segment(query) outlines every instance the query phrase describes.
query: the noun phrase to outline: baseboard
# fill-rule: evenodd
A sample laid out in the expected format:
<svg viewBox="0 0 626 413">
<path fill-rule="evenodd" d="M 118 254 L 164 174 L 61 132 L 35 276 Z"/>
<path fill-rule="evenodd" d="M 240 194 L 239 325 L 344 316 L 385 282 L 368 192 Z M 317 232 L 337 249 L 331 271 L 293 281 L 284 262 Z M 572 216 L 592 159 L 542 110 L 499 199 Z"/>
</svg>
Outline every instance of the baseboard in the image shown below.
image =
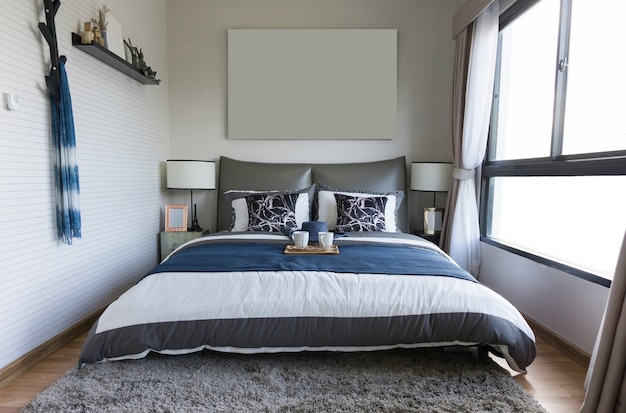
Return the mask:
<svg viewBox="0 0 626 413">
<path fill-rule="evenodd" d="M 590 361 L 590 354 L 580 348 L 566 339 L 562 337 L 544 325 L 523 313 L 524 317 L 536 335 L 549 344 L 555 347 L 561 352 L 583 367 L 588 368 Z"/>
<path fill-rule="evenodd" d="M 0 388 L 4 387 L 21 375 L 54 353 L 89 329 L 95 322 L 104 309 L 103 308 L 83 319 L 37 347 L 8 365 L 0 369 Z"/>
</svg>

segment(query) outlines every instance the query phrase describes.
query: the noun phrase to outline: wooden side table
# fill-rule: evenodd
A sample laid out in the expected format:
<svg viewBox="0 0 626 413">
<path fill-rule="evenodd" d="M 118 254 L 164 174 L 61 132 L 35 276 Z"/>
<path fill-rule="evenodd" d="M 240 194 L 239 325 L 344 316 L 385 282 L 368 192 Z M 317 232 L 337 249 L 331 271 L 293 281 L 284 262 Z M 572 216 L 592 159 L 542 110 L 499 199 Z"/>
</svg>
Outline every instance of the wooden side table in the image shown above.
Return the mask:
<svg viewBox="0 0 626 413">
<path fill-rule="evenodd" d="M 160 256 L 159 260 L 161 261 L 169 255 L 173 251 L 180 246 L 186 242 L 200 237 L 203 235 L 203 232 L 182 232 L 164 231 L 160 233 Z"/>
</svg>

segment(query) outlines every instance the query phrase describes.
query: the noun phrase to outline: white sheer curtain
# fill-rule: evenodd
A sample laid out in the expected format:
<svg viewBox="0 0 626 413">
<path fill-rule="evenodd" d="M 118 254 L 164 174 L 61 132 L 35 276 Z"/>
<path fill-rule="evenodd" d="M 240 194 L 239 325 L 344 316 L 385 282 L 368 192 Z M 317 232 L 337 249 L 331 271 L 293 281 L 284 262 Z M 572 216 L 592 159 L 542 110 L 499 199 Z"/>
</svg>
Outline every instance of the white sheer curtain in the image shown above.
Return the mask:
<svg viewBox="0 0 626 413">
<path fill-rule="evenodd" d="M 467 44 L 468 33 L 461 33 L 457 38 L 457 55 L 460 49 L 469 49 L 468 65 L 458 64 L 455 68 L 455 95 L 453 104 L 457 109 L 462 108 L 463 113 L 456 116 L 453 139 L 454 165 L 453 180 L 449 197 L 442 237 L 442 246 L 460 266 L 477 276 L 480 265 L 480 236 L 477 200 L 477 183 L 479 179 L 477 170 L 482 164 L 486 147 L 491 109 L 498 36 L 499 10 L 499 2 L 494 0 L 465 31 L 471 32 L 471 41 Z M 457 62 L 464 59 L 457 56 Z M 465 91 L 457 91 L 465 86 Z"/>
</svg>

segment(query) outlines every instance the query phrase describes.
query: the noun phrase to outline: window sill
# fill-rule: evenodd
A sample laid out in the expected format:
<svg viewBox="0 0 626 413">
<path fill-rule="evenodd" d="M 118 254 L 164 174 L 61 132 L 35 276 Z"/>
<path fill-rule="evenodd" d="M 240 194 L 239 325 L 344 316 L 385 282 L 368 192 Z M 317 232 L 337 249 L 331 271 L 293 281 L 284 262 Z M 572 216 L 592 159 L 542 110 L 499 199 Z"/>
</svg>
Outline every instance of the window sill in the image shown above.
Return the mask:
<svg viewBox="0 0 626 413">
<path fill-rule="evenodd" d="M 540 256 L 531 253 L 514 247 L 485 236 L 481 236 L 480 240 L 485 243 L 504 250 L 511 253 L 524 257 L 528 259 L 544 265 L 561 271 L 585 280 L 605 287 L 610 288 L 611 284 L 611 280 L 610 280 L 589 272 Z"/>
</svg>

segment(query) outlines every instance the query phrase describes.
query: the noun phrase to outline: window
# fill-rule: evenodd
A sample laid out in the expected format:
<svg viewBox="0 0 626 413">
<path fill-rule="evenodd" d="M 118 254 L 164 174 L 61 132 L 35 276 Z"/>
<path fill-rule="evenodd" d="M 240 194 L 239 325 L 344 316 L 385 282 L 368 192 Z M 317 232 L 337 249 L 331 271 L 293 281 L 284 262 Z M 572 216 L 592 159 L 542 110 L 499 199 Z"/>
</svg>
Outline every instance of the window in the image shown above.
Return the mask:
<svg viewBox="0 0 626 413">
<path fill-rule="evenodd" d="M 625 0 L 519 0 L 501 14 L 498 54 L 488 151 L 483 169 L 482 232 L 484 241 L 605 285 L 610 285 L 626 225 L 626 69 L 626 36 L 620 26 L 626 7 Z"/>
</svg>

